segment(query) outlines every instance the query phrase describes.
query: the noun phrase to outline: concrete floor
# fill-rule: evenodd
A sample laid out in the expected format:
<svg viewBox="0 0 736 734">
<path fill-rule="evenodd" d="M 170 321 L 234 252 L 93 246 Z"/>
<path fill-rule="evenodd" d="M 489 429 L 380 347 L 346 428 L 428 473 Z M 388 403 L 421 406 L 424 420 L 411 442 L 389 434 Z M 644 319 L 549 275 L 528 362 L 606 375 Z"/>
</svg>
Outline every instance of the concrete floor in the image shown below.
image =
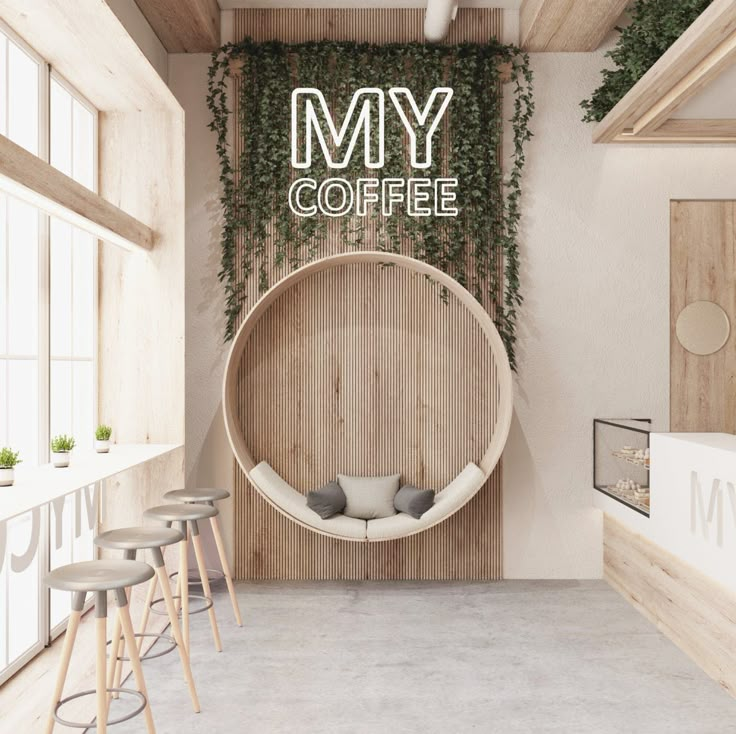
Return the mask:
<svg viewBox="0 0 736 734">
<path fill-rule="evenodd" d="M 224 652 L 214 652 L 206 613 L 192 618 L 192 660 L 203 712 L 193 715 L 175 654 L 146 663 L 145 668 L 158 734 L 425 734 L 564 732 L 568 734 L 722 734 L 736 731 L 736 702 L 604 582 L 504 582 L 488 584 L 424 583 L 239 584 L 239 594 L 245 627 L 236 628 L 227 597 L 218 594 L 217 607 Z M 115 734 L 144 732 L 141 718 L 113 728 Z"/>
</svg>

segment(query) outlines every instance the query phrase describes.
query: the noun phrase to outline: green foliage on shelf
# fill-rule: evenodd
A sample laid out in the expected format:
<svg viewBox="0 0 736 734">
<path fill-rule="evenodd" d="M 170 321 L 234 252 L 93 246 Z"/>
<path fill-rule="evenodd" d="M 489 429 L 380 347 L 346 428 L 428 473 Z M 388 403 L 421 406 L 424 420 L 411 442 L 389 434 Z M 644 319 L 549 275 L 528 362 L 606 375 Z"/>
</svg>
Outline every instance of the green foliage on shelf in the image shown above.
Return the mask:
<svg viewBox="0 0 736 734">
<path fill-rule="evenodd" d="M 387 218 L 374 211 L 363 217 L 344 216 L 340 221 L 340 243 L 331 243 L 334 249 L 376 249 L 406 254 L 434 265 L 459 281 L 491 310 L 513 366 L 517 310 L 521 304 L 518 237 L 524 146 L 531 136 L 529 124 L 533 111 L 532 76 L 527 55 L 515 47 L 492 40 L 486 44 L 436 45 L 415 43 L 380 45 L 346 42 L 318 42 L 289 45 L 277 42 L 257 43 L 248 40 L 224 46 L 212 56 L 207 97 L 221 170 L 223 222 L 220 278 L 226 293 L 226 339 L 232 339 L 250 279 L 255 278 L 262 293 L 277 275 L 297 268 L 323 252 L 330 223 L 327 216 L 298 217 L 288 208 L 287 193 L 296 175 L 290 165 L 291 91 L 297 87 L 316 87 L 324 92 L 336 120 L 342 120 L 354 92 L 363 87 L 409 87 L 421 106 L 434 86 L 450 86 L 454 91 L 447 132 L 434 137 L 432 167 L 420 175 L 456 177 L 458 217 L 412 217 L 402 210 Z M 346 168 L 334 174 L 320 155 L 298 175 L 322 180 L 337 174 L 351 182 L 361 177 L 381 178 L 413 176 L 405 151 L 405 134 L 397 115 L 386 114 L 384 169 L 367 171 L 361 156 L 354 156 Z M 513 98 L 511 161 L 506 176 L 502 168 L 503 91 L 498 68 L 508 67 Z M 231 132 L 232 115 L 228 99 L 228 83 L 237 72 L 239 119 Z M 235 161 L 228 140 L 229 132 L 239 137 L 240 156 Z M 377 242 L 367 242 L 365 235 L 368 222 L 376 226 Z M 276 254 L 269 260 L 269 247 Z"/>
<path fill-rule="evenodd" d="M 15 452 L 11 449 L 7 447 L 3 447 L 0 451 L 0 468 L 5 469 L 13 469 L 17 464 L 22 463 L 19 452 Z"/>
<path fill-rule="evenodd" d="M 112 432 L 112 427 L 102 424 L 101 424 L 96 428 L 95 435 L 96 440 L 101 441 L 107 441 L 110 439 Z"/>
<path fill-rule="evenodd" d="M 51 451 L 55 453 L 62 453 L 69 452 L 75 447 L 75 439 L 63 433 L 52 438 L 51 443 Z"/>
<path fill-rule="evenodd" d="M 605 55 L 614 62 L 614 68 L 602 70 L 603 82 L 593 93 L 590 99 L 583 100 L 580 104 L 585 113 L 582 119 L 586 122 L 596 122 L 602 120 L 636 83 L 710 4 L 713 0 L 637 0 L 630 11 L 631 25 L 616 29 L 621 33 L 615 47 Z"/>
</svg>

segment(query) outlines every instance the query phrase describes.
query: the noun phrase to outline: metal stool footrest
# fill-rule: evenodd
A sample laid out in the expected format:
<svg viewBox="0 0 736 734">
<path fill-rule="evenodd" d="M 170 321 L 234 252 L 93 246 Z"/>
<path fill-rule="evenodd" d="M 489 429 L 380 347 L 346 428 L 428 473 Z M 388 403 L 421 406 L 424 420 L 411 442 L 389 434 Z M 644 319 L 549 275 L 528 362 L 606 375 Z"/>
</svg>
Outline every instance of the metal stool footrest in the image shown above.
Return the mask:
<svg viewBox="0 0 736 734">
<path fill-rule="evenodd" d="M 189 608 L 189 615 L 200 614 L 210 609 L 213 605 L 213 600 L 209 597 L 201 595 L 189 594 L 189 600 L 195 600 L 201 603 L 201 606 L 194 609 Z M 167 616 L 167 612 L 156 608 L 157 605 L 165 601 L 163 598 L 159 598 L 152 601 L 150 605 L 150 609 L 152 613 L 163 616 Z M 174 595 L 172 599 L 177 600 L 181 600 L 181 595 Z M 179 619 L 182 616 L 181 609 L 179 609 Z"/>
<path fill-rule="evenodd" d="M 136 709 L 121 716 L 115 719 L 109 719 L 106 725 L 111 726 L 130 720 L 142 712 L 145 708 L 147 704 L 147 699 L 141 692 L 134 689 L 126 688 L 107 688 L 107 693 L 117 693 L 137 698 L 140 702 Z M 66 727 L 84 729 L 96 728 L 96 724 L 92 724 L 88 721 L 83 723 L 70 721 L 63 719 L 58 713 L 60 708 L 67 703 L 80 698 L 97 694 L 97 690 L 87 690 L 69 696 L 59 701 L 54 708 L 53 717 L 56 722 Z"/>
<path fill-rule="evenodd" d="M 224 572 L 219 569 L 213 569 L 210 568 L 206 569 L 208 580 L 212 584 L 221 581 L 225 578 Z M 197 569 L 189 569 L 188 576 L 188 586 L 200 586 L 203 584 Z M 172 580 L 178 576 L 180 572 L 176 571 L 169 574 L 169 578 Z"/>
<path fill-rule="evenodd" d="M 152 652 L 153 646 L 144 654 L 140 654 L 140 661 L 145 661 L 161 657 L 170 653 L 177 648 L 176 640 L 170 635 L 163 633 L 137 633 L 134 635 L 136 639 L 145 638 L 155 638 L 158 640 L 164 640 L 169 644 L 163 650 Z M 117 661 L 129 662 L 130 658 L 126 656 L 118 656 Z M 111 639 L 106 645 L 111 645 Z"/>
</svg>

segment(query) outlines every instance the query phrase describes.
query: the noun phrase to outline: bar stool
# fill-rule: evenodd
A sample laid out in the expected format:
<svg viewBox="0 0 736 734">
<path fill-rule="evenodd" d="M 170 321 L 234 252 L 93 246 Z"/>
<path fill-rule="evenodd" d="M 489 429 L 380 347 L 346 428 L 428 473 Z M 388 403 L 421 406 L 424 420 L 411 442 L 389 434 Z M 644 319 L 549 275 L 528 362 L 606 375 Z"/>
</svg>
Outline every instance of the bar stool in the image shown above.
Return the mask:
<svg viewBox="0 0 736 734">
<path fill-rule="evenodd" d="M 144 510 L 143 518 L 164 523 L 168 527 L 177 522 L 183 536 L 180 542 L 180 561 L 178 590 L 174 598 L 180 602 L 182 626 L 184 643 L 188 652 L 190 648 L 189 619 L 190 611 L 189 605 L 190 597 L 204 599 L 204 606 L 191 613 L 208 612 L 216 651 L 220 652 L 222 648 L 209 581 L 206 570 L 199 532 L 198 521 L 212 517 L 217 514 L 217 508 L 203 504 L 170 504 L 158 506 Z M 182 580 L 188 579 L 188 545 L 190 537 L 193 545 L 198 568 L 202 581 L 204 596 L 190 595 L 187 582 Z M 157 581 L 154 580 L 149 588 L 150 609 L 154 610 L 154 605 L 162 600 L 153 600 Z"/>
<path fill-rule="evenodd" d="M 146 632 L 149 608 L 152 595 L 150 588 L 155 588 L 156 578 L 160 582 L 175 646 L 178 650 L 185 680 L 187 684 L 195 713 L 199 713 L 200 706 L 192 674 L 188 652 L 183 639 L 176 609 L 164 563 L 162 548 L 183 541 L 182 533 L 171 528 L 159 527 L 130 527 L 115 529 L 101 534 L 94 539 L 94 543 L 100 548 L 124 551 L 125 560 L 135 560 L 138 550 L 150 550 L 152 564 L 155 574 L 149 587 L 150 596 L 147 600 L 144 609 L 140 632 L 134 636 L 139 640 L 137 649 L 140 656 L 144 638 L 151 636 L 162 638 L 167 636 L 157 634 L 151 635 Z M 123 660 L 123 653 L 120 649 L 120 620 L 118 616 L 115 621 L 111 645 L 110 659 L 112 663 L 108 675 L 108 688 L 119 688 Z M 141 656 L 142 661 L 165 653 Z M 164 652 L 171 652 L 171 647 Z"/>
<path fill-rule="evenodd" d="M 166 500 L 187 503 L 199 503 L 214 506 L 214 501 L 223 500 L 229 498 L 230 494 L 227 490 L 219 488 L 196 488 L 191 490 L 187 489 L 172 490 L 166 493 L 162 499 Z M 219 510 L 218 514 L 211 517 L 210 522 L 219 558 L 228 589 L 237 625 L 242 626 L 241 614 L 221 533 L 218 520 Z"/>
<path fill-rule="evenodd" d="M 58 713 L 61 706 L 70 701 L 85 696 L 97 694 L 97 710 L 96 729 L 99 734 L 106 734 L 107 726 L 125 721 L 140 713 L 144 713 L 148 734 L 156 734 L 139 655 L 137 649 L 125 589 L 147 581 L 153 577 L 154 571 L 148 564 L 129 560 L 81 561 L 63 566 L 49 573 L 45 579 L 46 585 L 54 589 L 72 592 L 72 608 L 63 645 L 60 666 L 54 691 L 54 696 L 46 727 L 46 734 L 52 733 L 56 722 L 68 727 L 85 729 L 90 727 L 89 723 L 70 722 L 61 718 Z M 115 592 L 119 618 L 124 637 L 130 651 L 130 659 L 138 690 L 120 688 L 120 692 L 139 698 L 141 702 L 136 710 L 108 723 L 108 690 L 106 680 L 107 631 L 107 591 Z M 87 592 L 95 593 L 96 640 L 96 689 L 61 698 Z"/>
</svg>

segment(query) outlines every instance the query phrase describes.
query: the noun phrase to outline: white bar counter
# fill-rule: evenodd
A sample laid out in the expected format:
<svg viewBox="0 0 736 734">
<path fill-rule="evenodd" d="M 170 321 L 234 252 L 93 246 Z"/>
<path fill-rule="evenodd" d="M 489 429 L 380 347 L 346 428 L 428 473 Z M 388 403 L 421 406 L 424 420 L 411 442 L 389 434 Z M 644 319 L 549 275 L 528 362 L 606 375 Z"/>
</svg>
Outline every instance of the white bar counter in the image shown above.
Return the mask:
<svg viewBox="0 0 736 734">
<path fill-rule="evenodd" d="M 723 433 L 652 433 L 650 437 L 651 452 L 650 485 L 650 518 L 645 517 L 596 491 L 595 505 L 628 527 L 736 593 L 736 435 Z"/>
<path fill-rule="evenodd" d="M 49 464 L 27 469 L 22 464 L 15 468 L 15 484 L 9 487 L 0 487 L 0 523 L 85 487 L 95 484 L 115 475 L 162 456 L 182 447 L 174 444 L 112 444 L 108 454 L 99 454 L 93 451 L 72 451 L 69 468 L 57 468 Z"/>
</svg>

